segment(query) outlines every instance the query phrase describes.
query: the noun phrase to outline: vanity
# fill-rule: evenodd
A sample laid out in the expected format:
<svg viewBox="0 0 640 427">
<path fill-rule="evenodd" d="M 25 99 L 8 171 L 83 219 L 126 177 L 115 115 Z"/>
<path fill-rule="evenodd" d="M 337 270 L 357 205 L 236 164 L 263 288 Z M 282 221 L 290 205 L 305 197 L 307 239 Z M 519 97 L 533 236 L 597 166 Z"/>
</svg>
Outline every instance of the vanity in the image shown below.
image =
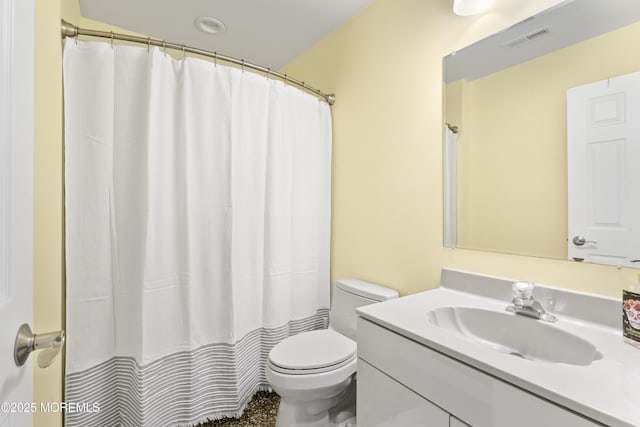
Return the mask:
<svg viewBox="0 0 640 427">
<path fill-rule="evenodd" d="M 512 301 L 512 280 L 444 268 L 440 288 L 358 309 L 358 426 L 498 427 L 533 426 L 566 427 L 618 426 L 640 426 L 640 350 L 622 342 L 620 300 L 538 285 L 533 296 L 558 321 L 550 323 L 505 311 Z"/>
</svg>

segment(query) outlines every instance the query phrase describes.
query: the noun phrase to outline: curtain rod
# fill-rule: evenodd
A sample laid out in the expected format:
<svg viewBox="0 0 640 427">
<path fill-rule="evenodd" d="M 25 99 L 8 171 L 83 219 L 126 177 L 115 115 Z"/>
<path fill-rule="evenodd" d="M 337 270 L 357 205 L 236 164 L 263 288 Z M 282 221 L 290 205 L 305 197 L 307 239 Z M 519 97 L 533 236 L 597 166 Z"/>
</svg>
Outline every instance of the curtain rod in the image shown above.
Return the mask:
<svg viewBox="0 0 640 427">
<path fill-rule="evenodd" d="M 137 43 L 162 47 L 164 49 L 170 49 L 197 54 L 237 65 L 267 74 L 267 77 L 275 77 L 281 80 L 287 84 L 293 85 L 326 101 L 329 105 L 333 105 L 336 99 L 335 94 L 326 94 L 308 85 L 304 82 L 292 78 L 287 75 L 271 70 L 270 68 L 258 65 L 236 58 L 180 44 L 173 43 L 163 40 L 126 35 L 126 34 L 80 28 L 64 20 L 61 20 L 61 30 L 62 38 L 84 36 L 96 37 L 110 39 L 113 43 L 113 40 L 120 40 Z"/>
</svg>

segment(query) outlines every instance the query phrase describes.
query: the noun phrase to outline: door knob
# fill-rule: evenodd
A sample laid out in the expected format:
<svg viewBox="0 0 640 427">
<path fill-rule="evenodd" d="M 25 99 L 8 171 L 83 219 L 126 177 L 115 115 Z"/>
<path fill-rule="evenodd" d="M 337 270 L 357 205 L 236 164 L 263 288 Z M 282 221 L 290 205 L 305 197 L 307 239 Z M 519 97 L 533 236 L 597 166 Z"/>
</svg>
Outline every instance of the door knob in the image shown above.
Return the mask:
<svg viewBox="0 0 640 427">
<path fill-rule="evenodd" d="M 27 360 L 31 352 L 41 350 L 38 359 L 38 367 L 45 368 L 51 364 L 56 359 L 64 344 L 65 340 L 65 334 L 63 330 L 50 332 L 41 334 L 33 334 L 28 324 L 22 324 L 19 329 L 16 337 L 14 351 L 14 359 L 17 366 L 22 366 Z"/>
<path fill-rule="evenodd" d="M 572 240 L 573 244 L 577 246 L 582 246 L 587 243 L 597 244 L 597 242 L 595 241 L 589 241 L 584 238 L 585 237 L 579 236 L 575 236 Z"/>
</svg>

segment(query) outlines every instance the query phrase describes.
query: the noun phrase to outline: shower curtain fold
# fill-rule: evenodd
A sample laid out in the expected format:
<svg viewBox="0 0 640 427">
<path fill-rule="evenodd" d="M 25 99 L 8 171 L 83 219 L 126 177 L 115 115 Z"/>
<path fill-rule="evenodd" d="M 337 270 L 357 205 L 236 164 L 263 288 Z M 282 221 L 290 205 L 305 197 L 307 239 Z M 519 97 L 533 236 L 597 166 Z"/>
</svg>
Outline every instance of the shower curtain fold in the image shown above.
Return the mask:
<svg viewBox="0 0 640 427">
<path fill-rule="evenodd" d="M 98 403 L 100 411 L 68 413 L 65 418 L 66 426 L 108 425 L 139 426 L 186 425 L 239 413 L 255 391 L 269 387 L 264 375 L 264 362 L 271 347 L 288 335 L 327 326 L 329 301 L 329 261 L 331 124 L 329 106 L 313 96 L 262 76 L 192 58 L 177 60 L 155 48 L 150 49 L 95 42 L 67 41 L 64 52 L 66 197 L 67 312 L 66 401 Z"/>
</svg>

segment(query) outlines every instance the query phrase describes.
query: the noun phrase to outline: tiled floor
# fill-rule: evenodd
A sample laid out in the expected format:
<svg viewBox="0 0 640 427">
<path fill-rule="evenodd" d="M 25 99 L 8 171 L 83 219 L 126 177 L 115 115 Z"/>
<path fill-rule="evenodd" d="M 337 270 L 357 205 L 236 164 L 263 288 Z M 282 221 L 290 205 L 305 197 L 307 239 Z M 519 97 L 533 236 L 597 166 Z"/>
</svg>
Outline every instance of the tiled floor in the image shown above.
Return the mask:
<svg viewBox="0 0 640 427">
<path fill-rule="evenodd" d="M 247 407 L 241 418 L 237 419 L 233 418 L 226 418 L 199 425 L 198 427 L 275 427 L 275 420 L 279 403 L 279 396 L 272 392 L 258 392 L 247 406 Z"/>
</svg>

